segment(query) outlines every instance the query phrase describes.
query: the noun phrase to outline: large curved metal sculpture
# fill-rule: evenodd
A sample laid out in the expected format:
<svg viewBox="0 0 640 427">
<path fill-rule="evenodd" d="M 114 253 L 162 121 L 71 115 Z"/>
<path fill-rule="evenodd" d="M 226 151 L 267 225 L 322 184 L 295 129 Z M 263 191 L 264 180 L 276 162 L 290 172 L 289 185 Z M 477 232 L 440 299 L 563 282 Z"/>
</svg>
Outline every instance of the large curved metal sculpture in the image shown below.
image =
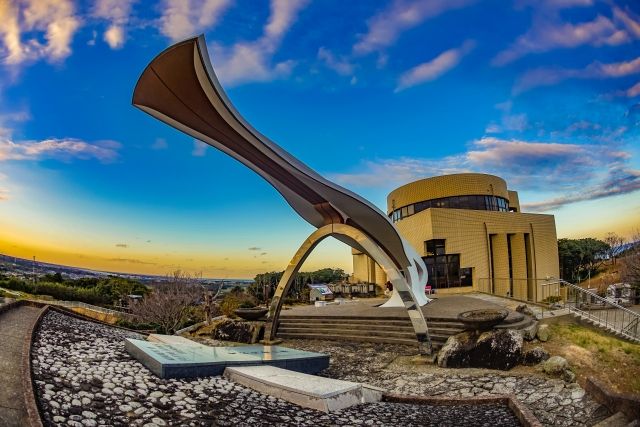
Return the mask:
<svg viewBox="0 0 640 427">
<path fill-rule="evenodd" d="M 168 48 L 151 61 L 138 80 L 133 96 L 133 105 L 171 126 L 226 153 L 254 171 L 271 184 L 300 216 L 318 229 L 299 250 L 279 284 L 268 315 L 272 326 L 268 338 L 274 338 L 283 296 L 290 285 L 295 273 L 309 253 L 321 239 L 330 235 L 372 257 L 385 271 L 394 286 L 394 293 L 385 306 L 404 306 L 407 310 L 422 350 L 431 353 L 431 347 L 425 319 L 420 307 L 429 301 L 424 292 L 427 274 L 424 262 L 415 251 L 402 237 L 386 215 L 363 198 L 325 179 L 261 134 L 242 118 L 232 105 L 223 90 L 210 63 L 204 36 L 180 42 Z"/>
</svg>

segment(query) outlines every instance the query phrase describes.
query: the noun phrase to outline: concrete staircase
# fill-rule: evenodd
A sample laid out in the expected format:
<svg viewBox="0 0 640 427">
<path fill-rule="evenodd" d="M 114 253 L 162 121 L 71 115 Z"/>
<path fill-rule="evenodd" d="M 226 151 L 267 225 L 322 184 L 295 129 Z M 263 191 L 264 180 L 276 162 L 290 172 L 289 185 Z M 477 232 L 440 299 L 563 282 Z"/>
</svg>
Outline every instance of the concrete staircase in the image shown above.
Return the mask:
<svg viewBox="0 0 640 427">
<path fill-rule="evenodd" d="M 292 315 L 280 317 L 277 332 L 278 337 L 284 339 L 308 339 L 395 344 L 417 346 L 416 337 L 412 326 L 408 318 L 374 318 L 366 317 L 310 316 Z M 429 334 L 434 350 L 439 350 L 450 336 L 460 333 L 464 330 L 463 324 L 454 320 L 453 319 L 428 319 Z M 502 325 L 498 327 L 520 330 L 530 327 L 536 320 L 525 315 L 525 319 L 513 324 Z"/>
<path fill-rule="evenodd" d="M 409 319 L 389 318 L 391 319 L 346 317 L 288 316 L 281 316 L 276 336 L 285 339 L 312 339 L 357 342 L 365 342 L 395 344 L 417 346 L 416 337 Z M 434 349 L 439 349 L 449 337 L 463 331 L 462 323 L 447 320 L 433 321 L 428 321 L 429 333 Z"/>
</svg>

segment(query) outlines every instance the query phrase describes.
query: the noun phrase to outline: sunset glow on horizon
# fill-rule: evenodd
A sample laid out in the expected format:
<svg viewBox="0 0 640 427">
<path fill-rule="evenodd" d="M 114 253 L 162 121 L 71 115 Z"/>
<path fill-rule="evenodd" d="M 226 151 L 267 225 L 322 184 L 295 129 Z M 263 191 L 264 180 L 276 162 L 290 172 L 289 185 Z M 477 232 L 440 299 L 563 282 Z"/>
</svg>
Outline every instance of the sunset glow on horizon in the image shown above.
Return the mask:
<svg viewBox="0 0 640 427">
<path fill-rule="evenodd" d="M 147 63 L 170 44 L 204 32 L 214 68 L 236 109 L 258 130 L 325 177 L 365 197 L 385 212 L 387 194 L 394 188 L 420 178 L 459 172 L 491 173 L 506 179 L 509 189 L 518 191 L 523 212 L 554 214 L 559 238 L 601 237 L 613 231 L 629 239 L 640 233 L 640 6 L 637 2 L 545 1 L 408 1 L 360 2 L 273 0 L 246 4 L 232 1 L 208 2 L 199 18 L 171 5 L 180 0 L 164 0 L 156 6 L 143 2 L 102 0 L 87 2 L 59 0 L 45 7 L 33 0 L 0 6 L 0 19 L 16 24 L 0 31 L 0 254 L 103 271 L 163 275 L 179 269 L 211 278 L 252 278 L 259 272 L 284 270 L 301 243 L 315 229 L 299 217 L 269 183 L 228 156 L 165 125 L 130 106 L 134 85 Z M 352 271 L 351 249 L 329 238 L 307 259 L 302 271 L 330 267 Z M 26 16 L 39 16 L 39 25 L 28 24 Z"/>
</svg>

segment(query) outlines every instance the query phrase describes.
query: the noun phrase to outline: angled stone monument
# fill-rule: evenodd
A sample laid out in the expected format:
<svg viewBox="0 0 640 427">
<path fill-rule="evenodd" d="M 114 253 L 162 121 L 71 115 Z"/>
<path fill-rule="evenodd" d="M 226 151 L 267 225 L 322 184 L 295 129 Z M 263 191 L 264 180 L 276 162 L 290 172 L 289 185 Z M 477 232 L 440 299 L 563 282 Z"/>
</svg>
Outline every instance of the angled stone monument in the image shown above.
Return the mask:
<svg viewBox="0 0 640 427">
<path fill-rule="evenodd" d="M 425 319 L 420 307 L 429 301 L 424 292 L 427 276 L 426 266 L 415 250 L 404 240 L 388 217 L 371 203 L 354 193 L 324 178 L 256 130 L 236 111 L 220 85 L 209 59 L 204 36 L 180 42 L 168 48 L 151 61 L 138 80 L 133 96 L 133 105 L 171 126 L 226 153 L 257 173 L 273 186 L 302 218 L 317 228 L 301 246 L 287 267 L 274 295 L 269 312 L 266 338 L 272 341 L 275 337 L 282 300 L 301 265 L 321 240 L 331 236 L 368 255 L 381 266 L 394 286 L 394 293 L 385 306 L 404 306 L 407 310 L 422 352 L 431 354 L 431 345 Z"/>
<path fill-rule="evenodd" d="M 125 350 L 157 376 L 161 378 L 188 378 L 221 375 L 227 367 L 250 366 L 257 366 L 266 365 L 309 374 L 315 374 L 329 367 L 329 356 L 325 354 L 305 351 L 278 346 L 258 345 L 252 345 L 232 347 L 211 347 L 195 343 L 150 341 L 131 339 L 125 339 Z"/>
</svg>

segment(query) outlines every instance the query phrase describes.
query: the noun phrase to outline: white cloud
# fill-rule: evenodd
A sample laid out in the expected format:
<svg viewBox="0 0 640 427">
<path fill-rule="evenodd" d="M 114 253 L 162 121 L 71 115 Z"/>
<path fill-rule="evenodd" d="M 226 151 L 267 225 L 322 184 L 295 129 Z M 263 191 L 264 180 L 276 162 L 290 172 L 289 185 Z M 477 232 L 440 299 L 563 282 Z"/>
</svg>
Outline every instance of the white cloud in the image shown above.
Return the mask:
<svg viewBox="0 0 640 427">
<path fill-rule="evenodd" d="M 628 97 L 629 98 L 633 98 L 639 96 L 640 96 L 640 82 L 638 82 L 623 92 L 624 96 Z"/>
<path fill-rule="evenodd" d="M 552 190 L 558 193 L 558 198 L 578 193 L 585 188 L 601 189 L 606 190 L 608 183 L 617 182 L 615 189 L 610 191 L 610 195 L 633 191 L 640 188 L 640 172 L 629 167 L 631 156 L 629 152 L 612 148 L 611 144 L 606 142 L 586 145 L 530 141 L 485 137 L 473 142 L 466 152 L 435 159 L 403 158 L 366 161 L 358 166 L 358 170 L 365 172 L 332 174 L 332 178 L 343 185 L 364 188 L 390 188 L 423 178 L 445 174 L 469 172 L 492 173 L 505 178 L 511 187 L 521 190 Z M 594 197 L 602 197 L 603 192 L 593 190 L 590 194 Z"/>
<path fill-rule="evenodd" d="M 348 76 L 353 74 L 354 66 L 347 59 L 343 58 L 338 58 L 329 50 L 323 47 L 320 47 L 317 55 L 318 59 L 322 61 L 327 67 L 333 70 L 337 73 L 344 76 Z"/>
<path fill-rule="evenodd" d="M 525 33 L 517 38 L 509 47 L 498 53 L 492 61 L 493 65 L 502 66 L 512 62 L 531 53 L 541 53 L 561 48 L 574 48 L 579 46 L 588 45 L 597 47 L 609 45 L 613 46 L 628 43 L 634 39 L 640 38 L 640 25 L 632 16 L 618 8 L 614 8 L 612 18 L 599 15 L 591 21 L 576 23 L 560 22 L 555 14 L 542 13 L 535 17 L 533 26 Z"/>
<path fill-rule="evenodd" d="M 104 163 L 108 163 L 116 160 L 118 156 L 119 143 L 108 140 L 91 143 L 82 140 L 70 138 L 60 139 L 56 139 L 52 138 L 39 141 L 23 141 L 15 142 L 9 139 L 0 138 L 0 161 L 19 160 L 38 160 L 46 158 L 51 158 L 68 161 L 74 158 L 86 160 L 89 159 L 95 159 Z"/>
<path fill-rule="evenodd" d="M 289 75 L 295 63 L 293 60 L 285 60 L 272 65 L 272 58 L 281 43 L 282 39 L 289 29 L 295 22 L 298 12 L 307 4 L 307 0 L 272 0 L 269 19 L 264 28 L 262 36 L 257 40 L 249 42 L 239 42 L 229 47 L 224 46 L 214 43 L 210 48 L 212 60 L 215 65 L 216 73 L 225 84 L 236 85 L 249 82 L 266 81 Z"/>
<path fill-rule="evenodd" d="M 383 49 L 394 44 L 401 33 L 418 25 L 428 19 L 438 16 L 447 11 L 461 8 L 475 2 L 471 0 L 419 0 L 415 1 L 401 0 L 394 0 L 390 5 L 368 21 L 368 33 L 363 34 L 353 48 L 355 54 L 366 54 Z"/>
<path fill-rule="evenodd" d="M 124 44 L 125 38 L 125 30 L 130 18 L 133 0 L 96 0 L 94 7 L 93 16 L 97 18 L 105 20 L 110 23 L 103 37 L 106 43 L 113 49 L 121 48 Z"/>
<path fill-rule="evenodd" d="M 474 41 L 468 40 L 463 45 L 458 48 L 448 50 L 442 53 L 430 61 L 418 65 L 402 74 L 399 79 L 398 85 L 395 91 L 397 92 L 422 83 L 435 80 L 450 70 L 457 66 L 461 59 L 473 49 L 475 45 Z"/>
<path fill-rule="evenodd" d="M 46 58 L 51 61 L 60 61 L 70 55 L 73 36 L 80 26 L 81 20 L 75 13 L 74 3 L 70 0 L 27 0 L 16 3 L 4 0 L 0 2 L 0 38 L 5 64 L 12 65 L 17 65 L 26 61 Z M 43 36 L 45 42 L 40 41 Z"/>
<path fill-rule="evenodd" d="M 9 199 L 9 193 L 7 189 L 1 186 L 0 187 L 0 201 L 5 201 Z M 7 175 L 4 174 L 0 172 L 0 183 L 3 181 L 7 180 Z"/>
<path fill-rule="evenodd" d="M 611 170 L 607 177 L 602 181 L 590 186 L 583 188 L 579 191 L 535 202 L 525 203 L 521 206 L 525 209 L 534 212 L 544 212 L 559 208 L 566 205 L 583 201 L 599 199 L 607 197 L 631 193 L 640 190 L 640 170 L 627 169 Z"/>
<path fill-rule="evenodd" d="M 230 4 L 230 0 L 165 0 L 162 5 L 163 11 L 160 21 L 162 33 L 173 41 L 177 41 L 189 37 L 194 36 L 203 31 L 211 28 L 216 25 L 220 17 Z"/>
<path fill-rule="evenodd" d="M 168 144 L 166 140 L 163 138 L 157 138 L 151 146 L 152 150 L 164 150 L 168 148 Z"/>
<path fill-rule="evenodd" d="M 192 156 L 197 157 L 202 157 L 206 155 L 206 151 L 208 147 L 209 146 L 205 143 L 199 140 L 195 140 L 194 139 L 193 144 Z"/>
<path fill-rule="evenodd" d="M 598 62 L 593 62 L 586 67 L 577 69 L 557 68 L 539 68 L 528 71 L 519 78 L 514 87 L 514 93 L 518 94 L 536 87 L 554 85 L 568 79 L 598 79 L 617 78 L 640 73 L 640 56 L 631 60 L 605 64 Z"/>
</svg>

